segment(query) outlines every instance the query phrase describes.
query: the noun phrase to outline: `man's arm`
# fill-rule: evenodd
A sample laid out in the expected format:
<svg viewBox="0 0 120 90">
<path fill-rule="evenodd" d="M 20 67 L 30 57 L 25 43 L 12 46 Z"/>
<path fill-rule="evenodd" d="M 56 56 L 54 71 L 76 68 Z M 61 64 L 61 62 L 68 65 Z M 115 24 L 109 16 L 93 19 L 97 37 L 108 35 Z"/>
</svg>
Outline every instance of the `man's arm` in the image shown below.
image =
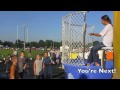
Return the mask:
<svg viewBox="0 0 120 90">
<path fill-rule="evenodd" d="M 96 36 L 101 37 L 101 34 L 97 33 L 91 33 L 88 35 L 92 36 Z"/>
<path fill-rule="evenodd" d="M 45 66 L 44 62 L 42 62 L 42 63 L 42 67 L 44 70 Z"/>
<path fill-rule="evenodd" d="M 25 69 L 27 64 L 25 64 L 23 68 Z"/>
<path fill-rule="evenodd" d="M 34 67 L 33 65 L 34 71 L 34 75 L 36 75 L 36 64 L 34 60 Z"/>
<path fill-rule="evenodd" d="M 15 79 L 15 69 L 12 65 L 11 69 L 11 73 L 10 71 L 11 76 L 10 79 Z"/>
</svg>

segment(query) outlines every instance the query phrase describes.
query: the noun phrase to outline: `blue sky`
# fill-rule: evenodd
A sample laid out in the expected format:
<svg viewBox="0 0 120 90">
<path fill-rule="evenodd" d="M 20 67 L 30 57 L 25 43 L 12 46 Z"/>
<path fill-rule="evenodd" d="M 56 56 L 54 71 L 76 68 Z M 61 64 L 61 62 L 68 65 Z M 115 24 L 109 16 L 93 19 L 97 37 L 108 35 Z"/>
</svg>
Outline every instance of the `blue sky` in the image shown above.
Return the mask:
<svg viewBox="0 0 120 90">
<path fill-rule="evenodd" d="M 17 25 L 19 25 L 19 39 L 24 40 L 24 33 L 22 25 L 26 23 L 28 25 L 29 31 L 29 41 L 38 41 L 42 39 L 43 40 L 50 39 L 56 41 L 61 41 L 62 35 L 61 37 L 62 29 L 62 18 L 63 16 L 72 12 L 75 12 L 73 11 L 0 11 L 0 40 L 6 41 L 4 40 L 11 41 L 15 42 L 17 35 L 16 37 L 17 29 Z M 95 28 L 95 32 L 100 32 L 104 27 L 101 23 L 101 16 L 106 15 L 106 14 L 110 16 L 110 17 L 113 22 L 113 12 L 111 11 L 91 11 L 87 13 L 87 24 L 93 26 L 94 24 Z M 97 39 L 96 37 L 95 39 Z"/>
</svg>

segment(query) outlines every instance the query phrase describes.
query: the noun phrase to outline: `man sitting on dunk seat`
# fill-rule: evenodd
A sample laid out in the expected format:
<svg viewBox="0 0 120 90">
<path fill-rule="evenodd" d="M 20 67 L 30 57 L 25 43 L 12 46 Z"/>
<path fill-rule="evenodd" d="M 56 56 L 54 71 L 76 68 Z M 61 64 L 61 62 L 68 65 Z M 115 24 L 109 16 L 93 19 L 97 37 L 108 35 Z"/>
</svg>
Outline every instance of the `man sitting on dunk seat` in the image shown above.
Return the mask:
<svg viewBox="0 0 120 90">
<path fill-rule="evenodd" d="M 98 50 L 99 50 L 103 47 L 111 47 L 113 42 L 113 27 L 111 21 L 111 20 L 108 15 L 105 15 L 101 17 L 102 24 L 105 25 L 104 29 L 99 33 L 91 33 L 88 35 L 92 36 L 96 36 L 101 37 L 102 35 L 103 39 L 103 42 L 101 42 L 94 46 L 91 50 L 89 55 L 88 60 L 87 66 L 90 66 L 90 63 L 93 62 L 94 62 L 95 66 L 100 66 L 100 64 L 98 62 L 98 55 L 97 54 Z"/>
</svg>

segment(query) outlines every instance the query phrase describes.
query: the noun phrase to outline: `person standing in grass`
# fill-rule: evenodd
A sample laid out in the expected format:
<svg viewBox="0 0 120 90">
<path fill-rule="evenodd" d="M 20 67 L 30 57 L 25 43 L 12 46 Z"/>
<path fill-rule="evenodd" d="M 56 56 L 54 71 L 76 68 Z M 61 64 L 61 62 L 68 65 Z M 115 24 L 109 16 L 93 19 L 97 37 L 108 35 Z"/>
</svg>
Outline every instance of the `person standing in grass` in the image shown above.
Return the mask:
<svg viewBox="0 0 120 90">
<path fill-rule="evenodd" d="M 10 70 L 11 64 L 12 66 L 11 56 L 12 55 L 8 54 L 8 57 L 5 62 L 6 68 L 7 79 L 8 77 L 9 79 Z"/>
<path fill-rule="evenodd" d="M 51 56 L 53 63 L 54 64 L 56 64 L 56 54 L 55 49 L 52 54 L 52 58 Z"/>
<path fill-rule="evenodd" d="M 56 63 L 59 64 L 60 62 L 60 50 L 58 48 L 56 51 Z"/>
<path fill-rule="evenodd" d="M 33 65 L 34 71 L 35 79 L 43 79 L 43 68 L 44 68 L 42 59 L 41 55 L 37 54 L 36 56 L 36 60 L 34 62 L 34 67 Z"/>
<path fill-rule="evenodd" d="M 18 60 L 17 56 L 13 55 L 15 56 L 12 56 L 12 64 L 10 70 L 10 79 L 18 79 L 18 65 L 17 67 Z"/>
<path fill-rule="evenodd" d="M 52 69 L 51 64 L 52 64 L 51 60 L 48 56 L 48 53 L 46 52 L 45 51 L 43 61 L 44 71 L 44 75 L 45 79 L 51 79 L 52 75 Z"/>
<path fill-rule="evenodd" d="M 24 73 L 24 69 L 26 65 L 27 61 L 26 57 L 25 56 L 25 52 L 23 51 L 20 52 L 20 58 L 19 56 L 18 61 L 19 73 L 19 79 L 23 79 Z"/>
</svg>

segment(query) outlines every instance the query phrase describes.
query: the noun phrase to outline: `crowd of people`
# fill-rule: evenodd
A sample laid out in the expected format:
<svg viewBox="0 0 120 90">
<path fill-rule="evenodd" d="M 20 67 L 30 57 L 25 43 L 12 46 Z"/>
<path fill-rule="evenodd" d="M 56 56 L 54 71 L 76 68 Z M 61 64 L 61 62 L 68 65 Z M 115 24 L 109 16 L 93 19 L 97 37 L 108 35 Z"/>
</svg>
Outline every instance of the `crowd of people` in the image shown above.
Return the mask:
<svg viewBox="0 0 120 90">
<path fill-rule="evenodd" d="M 30 62 L 30 58 L 29 56 L 27 57 L 25 56 L 25 52 L 23 51 L 20 52 L 20 55 L 18 55 L 18 53 L 16 49 L 13 49 L 13 53 L 12 55 L 8 54 L 8 57 L 6 61 L 5 60 L 6 68 L 7 78 L 12 79 L 30 79 L 30 65 L 29 60 Z M 35 79 L 51 79 L 52 77 L 52 66 L 50 65 L 55 64 L 60 64 L 61 54 L 59 50 L 51 50 L 50 52 L 46 52 L 44 53 L 44 57 L 41 56 L 43 55 L 37 54 L 35 55 L 35 59 L 33 65 L 34 80 Z M 27 53 L 29 53 L 30 56 L 31 51 Z"/>
</svg>

